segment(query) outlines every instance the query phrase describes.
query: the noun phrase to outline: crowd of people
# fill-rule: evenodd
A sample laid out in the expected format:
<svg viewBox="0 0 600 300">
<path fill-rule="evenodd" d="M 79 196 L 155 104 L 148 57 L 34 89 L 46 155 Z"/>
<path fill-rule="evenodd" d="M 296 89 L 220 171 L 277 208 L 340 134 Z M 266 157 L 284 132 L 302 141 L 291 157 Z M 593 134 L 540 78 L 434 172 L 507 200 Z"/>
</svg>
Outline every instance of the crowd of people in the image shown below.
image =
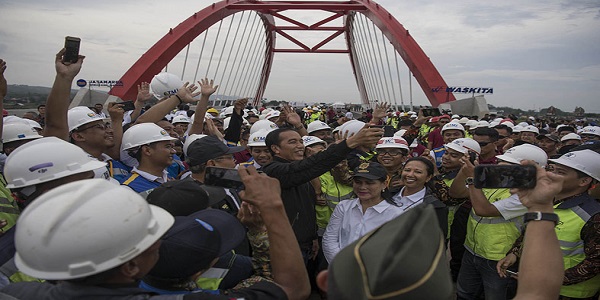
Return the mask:
<svg viewBox="0 0 600 300">
<path fill-rule="evenodd" d="M 83 66 L 84 56 L 74 63 L 63 62 L 64 48 L 55 57 L 56 77 L 46 104 L 20 117 L 5 114 L 1 122 L 3 158 L 0 197 L 0 299 L 306 299 L 311 296 L 330 299 L 600 299 L 600 273 L 600 128 L 587 120 L 487 115 L 482 117 L 451 114 L 425 116 L 423 111 L 395 111 L 388 103 L 380 103 L 359 115 L 330 107 L 254 107 L 244 98 L 221 110 L 209 106 L 209 99 L 219 86 L 206 78 L 190 85 L 167 73 L 157 74 L 150 83 L 140 82 L 131 110 L 122 102 L 69 107 L 72 82 Z M 534 187 L 504 188 L 477 186 L 484 181 L 476 170 L 486 164 L 535 168 Z M 7 95 L 7 63 L 0 59 L 0 97 Z"/>
</svg>

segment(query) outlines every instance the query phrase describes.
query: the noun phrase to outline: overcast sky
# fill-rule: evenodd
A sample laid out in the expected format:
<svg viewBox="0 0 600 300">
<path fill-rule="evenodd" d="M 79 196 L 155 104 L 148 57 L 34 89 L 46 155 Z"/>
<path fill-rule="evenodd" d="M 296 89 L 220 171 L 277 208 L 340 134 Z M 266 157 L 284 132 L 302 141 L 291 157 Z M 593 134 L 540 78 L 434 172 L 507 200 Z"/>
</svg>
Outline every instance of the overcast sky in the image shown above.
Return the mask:
<svg viewBox="0 0 600 300">
<path fill-rule="evenodd" d="M 525 109 L 540 109 L 552 105 L 567 111 L 573 111 L 576 106 L 582 106 L 589 112 L 600 112 L 600 0 L 544 1 L 539 0 L 490 2 L 425 0 L 417 1 L 379 0 L 380 4 L 389 11 L 406 28 L 429 57 L 449 86 L 494 87 L 494 95 L 485 95 L 488 103 L 498 106 L 510 106 Z M 87 56 L 84 67 L 78 78 L 95 79 L 118 79 L 149 48 L 171 28 L 213 2 L 204 0 L 184 1 L 138 1 L 14 0 L 1 0 L 0 5 L 0 57 L 8 62 L 7 77 L 10 83 L 47 86 L 51 86 L 54 75 L 53 56 L 62 46 L 66 35 L 82 37 L 81 53 Z M 265 95 L 269 99 L 315 102 L 360 102 L 347 54 L 285 54 L 277 53 Z M 309 25 L 328 15 L 319 13 L 293 14 Z M 415 104 L 427 104 L 426 99 L 415 82 L 413 95 Z M 344 44 L 343 36 L 334 41 L 330 48 L 342 48 Z M 310 36 L 305 39 L 310 47 L 318 42 L 319 36 Z M 405 101 L 408 102 L 408 74 L 404 76 Z M 278 36 L 277 41 L 279 49 L 291 45 Z M 467 96 L 463 94 L 454 94 L 459 99 Z"/>
</svg>

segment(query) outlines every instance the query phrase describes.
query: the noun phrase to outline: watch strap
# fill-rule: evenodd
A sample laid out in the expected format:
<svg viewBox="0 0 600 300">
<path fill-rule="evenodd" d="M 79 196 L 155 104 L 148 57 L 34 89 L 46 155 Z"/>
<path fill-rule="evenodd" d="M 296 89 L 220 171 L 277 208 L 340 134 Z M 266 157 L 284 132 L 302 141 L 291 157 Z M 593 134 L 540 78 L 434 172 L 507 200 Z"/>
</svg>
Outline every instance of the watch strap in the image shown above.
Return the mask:
<svg viewBox="0 0 600 300">
<path fill-rule="evenodd" d="M 468 185 L 474 185 L 474 178 L 472 177 L 467 177 L 465 180 L 465 184 Z"/>
<path fill-rule="evenodd" d="M 555 223 L 556 224 L 558 224 L 559 220 L 558 214 L 552 213 L 533 212 L 529 212 L 524 215 L 524 222 L 526 223 L 530 221 L 543 221 L 541 220 L 547 221 L 551 221 Z"/>
</svg>

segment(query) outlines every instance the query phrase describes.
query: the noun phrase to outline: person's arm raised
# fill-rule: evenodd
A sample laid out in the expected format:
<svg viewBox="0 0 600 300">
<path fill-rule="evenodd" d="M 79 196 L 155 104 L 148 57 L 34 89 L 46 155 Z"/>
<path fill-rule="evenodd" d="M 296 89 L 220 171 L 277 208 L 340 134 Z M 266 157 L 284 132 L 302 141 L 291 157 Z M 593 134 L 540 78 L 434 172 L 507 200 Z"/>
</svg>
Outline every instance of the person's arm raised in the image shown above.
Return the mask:
<svg viewBox="0 0 600 300">
<path fill-rule="evenodd" d="M 382 128 L 375 127 L 371 127 L 367 123 L 364 127 L 355 134 L 351 136 L 346 139 L 347 146 L 350 148 L 355 148 L 359 146 L 363 146 L 368 148 L 376 145 L 379 139 L 383 137 L 384 131 Z M 341 133 L 342 135 L 346 135 L 348 133 Z"/>
<path fill-rule="evenodd" d="M 186 82 L 176 93 L 165 100 L 156 104 L 143 114 L 136 120 L 135 124 L 146 123 L 155 123 L 159 121 L 165 117 L 168 113 L 180 104 L 185 103 L 193 103 L 199 101 L 199 100 L 193 98 L 201 93 L 196 91 L 198 87 L 193 84 L 189 86 L 189 82 Z"/>
<path fill-rule="evenodd" d="M 131 122 L 131 123 L 135 123 L 135 122 L 140 115 L 143 108 L 146 102 L 150 100 L 153 96 L 150 92 L 149 83 L 145 82 L 142 82 L 141 84 L 137 86 L 138 91 L 136 99 L 134 103 L 134 105 L 135 109 L 133 111 L 130 116 Z"/>
<path fill-rule="evenodd" d="M 202 134 L 204 129 L 204 119 L 207 109 L 210 96 L 218 89 L 218 85 L 214 85 L 214 81 L 207 78 L 205 78 L 198 81 L 200 87 L 201 97 L 197 104 L 195 112 L 194 122 L 192 124 L 188 134 L 190 135 L 195 134 Z"/>
<path fill-rule="evenodd" d="M 240 192 L 240 198 L 258 208 L 260 214 L 268 232 L 270 247 L 270 255 L 273 279 L 285 292 L 290 300 L 294 300 L 307 299 L 310 293 L 310 286 L 308 276 L 297 241 L 286 214 L 281 197 L 280 185 L 277 179 L 271 178 L 263 174 L 258 173 L 254 167 L 251 166 L 247 168 L 239 167 L 238 172 L 245 186 L 245 190 Z"/>
<path fill-rule="evenodd" d="M 108 149 L 106 154 L 108 154 L 112 159 L 120 160 L 120 152 L 123 133 L 123 126 L 122 126 L 124 114 L 123 105 L 115 102 L 110 102 L 108 105 L 108 110 L 111 121 L 111 129 L 113 132 L 113 136 L 114 146 Z"/>
<path fill-rule="evenodd" d="M 77 63 L 62 62 L 63 56 L 67 49 L 63 48 L 56 54 L 55 59 L 56 76 L 51 90 L 46 102 L 45 126 L 43 136 L 54 136 L 67 141 L 69 140 L 69 133 L 67 117 L 67 113 L 70 102 L 70 94 L 72 83 L 75 77 L 81 69 L 83 61 L 85 57 L 80 54 Z"/>
<path fill-rule="evenodd" d="M 519 283 L 516 297 L 513 299 L 558 299 L 564 275 L 564 268 L 562 254 L 555 229 L 555 224 L 550 221 L 530 221 L 526 227 L 524 244 L 519 269 Z M 517 192 L 522 203 L 527 207 L 529 212 L 553 213 L 553 198 L 562 188 L 562 177 L 546 171 L 538 166 L 536 187 L 532 190 L 522 190 Z"/>
</svg>

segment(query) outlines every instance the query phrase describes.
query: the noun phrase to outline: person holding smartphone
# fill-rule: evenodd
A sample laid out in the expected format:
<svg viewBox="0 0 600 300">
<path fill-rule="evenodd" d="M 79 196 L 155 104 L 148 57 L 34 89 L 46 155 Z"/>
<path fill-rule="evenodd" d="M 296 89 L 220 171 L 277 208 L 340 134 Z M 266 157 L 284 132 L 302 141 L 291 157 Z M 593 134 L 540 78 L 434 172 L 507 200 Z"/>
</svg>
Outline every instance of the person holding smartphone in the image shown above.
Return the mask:
<svg viewBox="0 0 600 300">
<path fill-rule="evenodd" d="M 485 295 L 486 299 L 510 299 L 516 294 L 516 281 L 512 278 L 505 278 L 498 275 L 490 266 L 494 266 L 503 258 L 519 235 L 522 224 L 520 217 L 528 210 L 521 204 L 517 195 L 511 193 L 508 188 L 491 188 L 479 189 L 475 187 L 473 178 L 474 174 L 474 165 L 467 156 L 461 158 L 463 166 L 455 179 L 466 183 L 467 187 L 455 184 L 451 188 L 451 193 L 461 188 L 463 196 L 467 191 L 473 207 L 469 214 L 466 231 L 465 249 L 457 281 L 457 289 L 458 299 L 472 299 L 480 296 L 481 290 Z M 547 156 L 543 150 L 533 145 L 520 145 L 512 148 L 497 157 L 501 164 L 512 164 L 517 165 L 524 161 L 532 161 L 545 168 L 547 161 Z"/>
</svg>

